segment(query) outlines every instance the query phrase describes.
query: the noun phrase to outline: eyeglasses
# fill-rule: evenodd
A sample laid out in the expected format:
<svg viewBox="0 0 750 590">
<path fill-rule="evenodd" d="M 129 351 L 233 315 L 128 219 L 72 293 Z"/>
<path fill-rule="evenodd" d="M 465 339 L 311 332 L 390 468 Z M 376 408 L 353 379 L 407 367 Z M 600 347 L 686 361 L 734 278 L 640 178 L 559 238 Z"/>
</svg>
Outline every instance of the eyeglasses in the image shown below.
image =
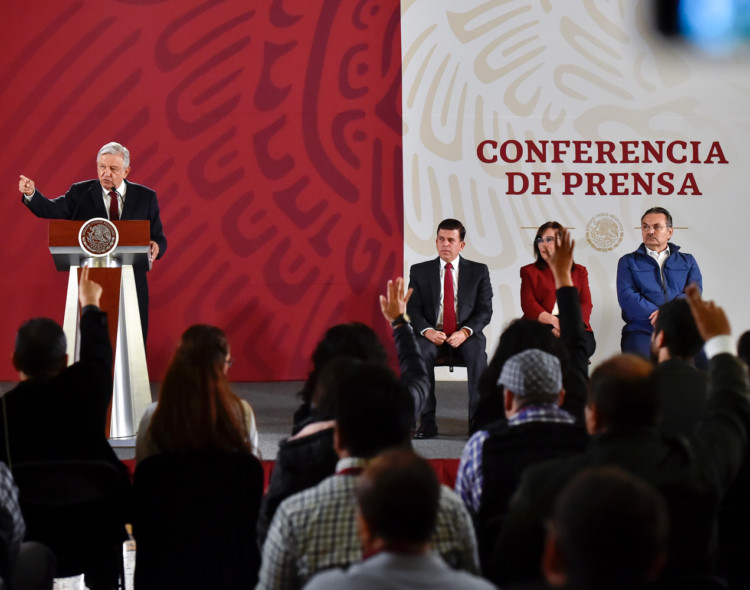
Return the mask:
<svg viewBox="0 0 750 590">
<path fill-rule="evenodd" d="M 554 242 L 555 241 L 555 237 L 554 236 L 550 236 L 542 237 L 541 236 L 535 239 L 537 244 L 545 243 L 550 244 Z"/>
<path fill-rule="evenodd" d="M 642 224 L 641 228 L 643 232 L 647 232 L 653 229 L 653 231 L 658 233 L 659 232 L 663 230 L 667 229 L 667 226 L 658 224 L 651 226 L 652 225 Z"/>
</svg>

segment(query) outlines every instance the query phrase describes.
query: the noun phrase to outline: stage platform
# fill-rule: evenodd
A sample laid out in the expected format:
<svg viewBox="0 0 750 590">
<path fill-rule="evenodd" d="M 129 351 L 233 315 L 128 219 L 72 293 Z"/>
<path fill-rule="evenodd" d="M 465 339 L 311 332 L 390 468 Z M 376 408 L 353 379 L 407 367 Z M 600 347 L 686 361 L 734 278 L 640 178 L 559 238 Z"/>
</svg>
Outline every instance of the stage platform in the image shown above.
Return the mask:
<svg viewBox="0 0 750 590">
<path fill-rule="evenodd" d="M 295 394 L 301 389 L 302 381 L 287 382 L 247 383 L 232 383 L 232 388 L 235 393 L 248 402 L 254 408 L 258 428 L 261 455 L 264 460 L 273 460 L 276 455 L 279 441 L 290 435 L 293 413 L 300 403 Z M 468 429 L 467 414 L 468 398 L 465 381 L 451 381 L 438 381 L 436 388 L 439 436 L 434 439 L 413 441 L 414 449 L 424 457 L 430 459 L 459 459 L 466 441 Z M 134 439 L 112 440 L 111 442 L 121 460 L 134 458 Z M 159 383 L 152 382 L 152 399 L 157 400 Z"/>
<path fill-rule="evenodd" d="M 290 435 L 293 413 L 300 403 L 295 394 L 301 389 L 302 382 L 298 381 L 291 382 L 239 383 L 232 383 L 232 390 L 251 405 L 255 409 L 261 455 L 264 460 L 271 461 L 275 458 L 279 441 Z M 461 369 L 457 368 L 452 380 L 437 381 L 436 387 L 438 428 L 440 433 L 437 438 L 423 441 L 413 440 L 414 449 L 424 457 L 430 459 L 459 459 L 467 438 L 468 427 L 467 414 L 468 398 L 466 381 L 462 379 Z M 134 438 L 119 440 L 111 440 L 112 445 L 121 459 L 134 459 Z M 5 393 L 17 384 L 9 382 L 0 382 L 0 395 Z M 152 400 L 157 400 L 159 382 L 151 382 Z"/>
</svg>

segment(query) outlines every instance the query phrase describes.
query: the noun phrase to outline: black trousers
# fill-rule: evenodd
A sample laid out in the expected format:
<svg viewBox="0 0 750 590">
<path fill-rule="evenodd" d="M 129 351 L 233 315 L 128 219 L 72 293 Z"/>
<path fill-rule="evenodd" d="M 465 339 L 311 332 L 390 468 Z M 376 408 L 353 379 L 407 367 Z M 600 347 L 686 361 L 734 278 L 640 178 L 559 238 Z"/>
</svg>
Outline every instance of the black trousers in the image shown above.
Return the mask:
<svg viewBox="0 0 750 590">
<path fill-rule="evenodd" d="M 443 352 L 452 354 L 454 359 L 460 360 L 462 365 L 466 365 L 468 380 L 468 415 L 470 424 L 476 412 L 479 398 L 478 388 L 479 378 L 487 366 L 486 341 L 483 335 L 475 335 L 470 336 L 459 348 L 452 348 L 447 343 L 440 346 L 435 345 L 423 336 L 418 336 L 417 341 L 428 372 L 430 383 L 430 392 L 420 412 L 420 419 L 422 424 L 435 421 L 436 407 L 434 367 L 436 358 Z"/>
</svg>

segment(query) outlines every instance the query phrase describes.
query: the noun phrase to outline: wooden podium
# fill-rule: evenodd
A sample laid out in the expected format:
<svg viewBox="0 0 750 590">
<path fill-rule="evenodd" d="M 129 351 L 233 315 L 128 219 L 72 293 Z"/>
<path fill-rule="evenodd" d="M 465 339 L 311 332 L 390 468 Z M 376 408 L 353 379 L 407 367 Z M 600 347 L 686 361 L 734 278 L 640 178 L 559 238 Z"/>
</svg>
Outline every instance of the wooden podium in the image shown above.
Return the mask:
<svg viewBox="0 0 750 590">
<path fill-rule="evenodd" d="M 113 392 L 109 436 L 112 440 L 136 436 L 139 421 L 147 406 L 152 401 L 133 268 L 150 270 L 150 225 L 148 221 L 113 221 L 119 235 L 116 248 L 104 256 L 92 255 L 82 247 L 79 238 L 81 227 L 90 222 L 55 220 L 49 222 L 49 246 L 57 271 L 69 271 L 69 277 L 63 329 L 67 339 L 69 362 L 73 363 L 79 358 L 80 336 L 78 328 L 80 311 L 78 299 L 79 268 L 90 267 L 90 279 L 103 286 L 101 309 L 107 313 L 110 338 L 114 351 Z"/>
</svg>

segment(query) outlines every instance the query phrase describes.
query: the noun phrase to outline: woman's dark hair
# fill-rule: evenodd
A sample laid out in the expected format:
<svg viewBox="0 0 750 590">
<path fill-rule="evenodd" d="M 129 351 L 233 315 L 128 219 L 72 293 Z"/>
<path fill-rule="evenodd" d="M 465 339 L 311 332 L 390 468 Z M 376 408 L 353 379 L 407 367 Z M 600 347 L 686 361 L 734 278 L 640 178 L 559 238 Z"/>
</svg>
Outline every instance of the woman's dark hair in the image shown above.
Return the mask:
<svg viewBox="0 0 750 590">
<path fill-rule="evenodd" d="M 157 447 L 166 452 L 213 449 L 228 451 L 242 450 L 251 452 L 241 401 L 231 390 L 224 370 L 229 354 L 229 344 L 223 331 L 213 326 L 202 324 L 189 327 L 182 336 L 180 344 L 168 368 L 160 391 L 158 404 L 149 427 L 151 436 Z"/>
<path fill-rule="evenodd" d="M 334 326 L 327 330 L 312 355 L 313 368 L 299 394 L 305 405 L 311 404 L 321 370 L 330 361 L 337 358 L 346 356 L 355 358 L 366 362 L 387 363 L 387 354 L 377 334 L 368 326 L 358 321 Z"/>
<path fill-rule="evenodd" d="M 535 259 L 535 265 L 542 270 L 548 267 L 547 262 L 542 257 L 539 248 L 538 240 L 546 230 L 553 229 L 557 232 L 562 231 L 565 227 L 556 221 L 548 221 L 540 226 L 537 231 L 533 243 L 533 247 Z M 575 265 L 574 261 L 571 270 Z"/>
<path fill-rule="evenodd" d="M 495 421 L 504 417 L 502 387 L 496 384 L 506 361 L 512 356 L 529 349 L 535 348 L 554 355 L 560 360 L 563 376 L 566 372 L 568 353 L 560 339 L 554 336 L 548 326 L 534 320 L 520 318 L 512 321 L 502 333 L 495 353 L 479 380 L 478 388 L 480 398 L 475 423 L 471 425 L 472 432 Z"/>
</svg>

